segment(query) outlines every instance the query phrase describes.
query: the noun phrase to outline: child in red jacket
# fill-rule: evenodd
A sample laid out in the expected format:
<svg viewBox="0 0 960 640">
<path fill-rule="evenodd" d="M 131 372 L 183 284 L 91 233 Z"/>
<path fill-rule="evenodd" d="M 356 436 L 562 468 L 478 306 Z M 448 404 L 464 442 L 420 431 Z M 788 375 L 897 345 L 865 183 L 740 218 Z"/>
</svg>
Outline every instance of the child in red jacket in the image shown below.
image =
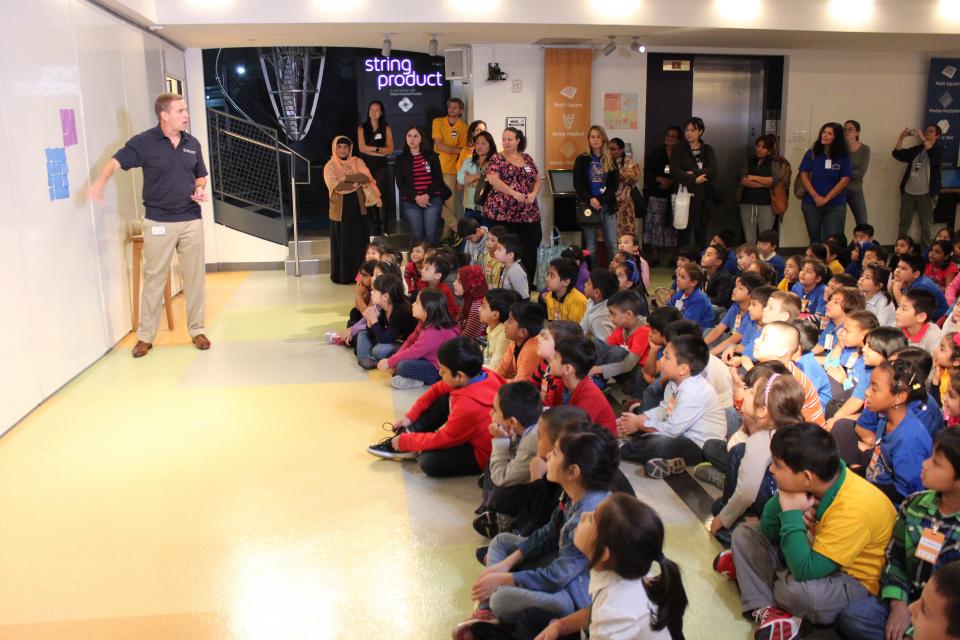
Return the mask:
<svg viewBox="0 0 960 640">
<path fill-rule="evenodd" d="M 556 343 L 550 370 L 552 376 L 562 381 L 563 387 L 555 385 L 551 386 L 543 403 L 547 407 L 561 405 L 569 405 L 578 407 L 586 411 L 591 421 L 604 427 L 616 435 L 616 418 L 611 405 L 604 394 L 589 377 L 589 371 L 595 365 L 597 358 L 597 350 L 592 340 L 583 336 L 564 337 Z"/>
<path fill-rule="evenodd" d="M 368 452 L 380 458 L 399 460 L 418 458 L 419 465 L 426 475 L 434 477 L 446 477 L 464 475 L 478 475 L 487 468 L 492 448 L 492 438 L 489 428 L 493 400 L 504 381 L 494 373 L 483 368 L 483 354 L 478 344 L 469 338 L 456 337 L 443 344 L 437 353 L 441 381 L 431 386 L 393 427 L 397 434 L 369 447 Z"/>
</svg>

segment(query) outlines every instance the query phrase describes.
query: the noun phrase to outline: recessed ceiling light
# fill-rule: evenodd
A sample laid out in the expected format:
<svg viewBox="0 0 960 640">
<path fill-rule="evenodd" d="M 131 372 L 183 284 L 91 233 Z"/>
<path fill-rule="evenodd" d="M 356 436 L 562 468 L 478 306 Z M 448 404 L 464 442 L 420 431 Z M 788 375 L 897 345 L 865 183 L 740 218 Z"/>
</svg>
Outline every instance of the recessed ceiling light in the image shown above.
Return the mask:
<svg viewBox="0 0 960 640">
<path fill-rule="evenodd" d="M 761 11 L 761 4 L 760 0 L 714 0 L 714 6 L 717 13 L 726 20 L 743 22 L 755 20 L 759 15 Z"/>
<path fill-rule="evenodd" d="M 845 24 L 861 24 L 869 21 L 872 17 L 873 12 L 874 0 L 830 0 L 829 12 L 832 18 Z"/>
</svg>

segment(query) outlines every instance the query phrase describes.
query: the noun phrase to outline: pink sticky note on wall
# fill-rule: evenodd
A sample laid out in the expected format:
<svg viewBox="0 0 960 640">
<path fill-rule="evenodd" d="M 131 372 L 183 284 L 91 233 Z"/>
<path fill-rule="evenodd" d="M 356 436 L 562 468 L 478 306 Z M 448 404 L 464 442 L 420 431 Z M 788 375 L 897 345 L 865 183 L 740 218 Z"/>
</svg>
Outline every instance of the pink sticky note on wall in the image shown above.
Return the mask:
<svg viewBox="0 0 960 640">
<path fill-rule="evenodd" d="M 61 124 L 63 141 L 64 147 L 78 144 L 75 117 L 75 113 L 73 109 L 59 109 Z"/>
</svg>

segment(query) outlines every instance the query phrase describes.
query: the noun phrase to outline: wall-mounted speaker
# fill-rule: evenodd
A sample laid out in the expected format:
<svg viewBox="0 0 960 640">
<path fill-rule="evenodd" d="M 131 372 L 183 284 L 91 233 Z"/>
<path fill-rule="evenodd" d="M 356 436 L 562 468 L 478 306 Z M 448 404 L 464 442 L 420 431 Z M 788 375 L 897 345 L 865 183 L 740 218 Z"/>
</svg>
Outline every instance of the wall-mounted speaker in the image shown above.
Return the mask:
<svg viewBox="0 0 960 640">
<path fill-rule="evenodd" d="M 467 51 L 464 49 L 446 49 L 444 53 L 445 80 L 464 80 L 468 78 L 467 59 Z"/>
</svg>

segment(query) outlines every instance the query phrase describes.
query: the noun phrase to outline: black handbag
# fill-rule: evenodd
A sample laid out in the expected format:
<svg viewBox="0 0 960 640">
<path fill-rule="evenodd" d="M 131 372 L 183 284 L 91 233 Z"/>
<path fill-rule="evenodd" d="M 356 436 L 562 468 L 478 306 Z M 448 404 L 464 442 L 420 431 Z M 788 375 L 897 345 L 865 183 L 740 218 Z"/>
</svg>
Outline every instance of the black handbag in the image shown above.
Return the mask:
<svg viewBox="0 0 960 640">
<path fill-rule="evenodd" d="M 599 226 L 601 223 L 602 210 L 593 208 L 589 201 L 578 200 L 576 206 L 576 218 L 578 226 L 582 228 L 587 227 Z"/>
<path fill-rule="evenodd" d="M 474 202 L 475 206 L 479 207 L 483 207 L 492 189 L 492 187 L 486 179 L 485 174 L 480 177 L 480 178 L 475 189 Z"/>
</svg>

